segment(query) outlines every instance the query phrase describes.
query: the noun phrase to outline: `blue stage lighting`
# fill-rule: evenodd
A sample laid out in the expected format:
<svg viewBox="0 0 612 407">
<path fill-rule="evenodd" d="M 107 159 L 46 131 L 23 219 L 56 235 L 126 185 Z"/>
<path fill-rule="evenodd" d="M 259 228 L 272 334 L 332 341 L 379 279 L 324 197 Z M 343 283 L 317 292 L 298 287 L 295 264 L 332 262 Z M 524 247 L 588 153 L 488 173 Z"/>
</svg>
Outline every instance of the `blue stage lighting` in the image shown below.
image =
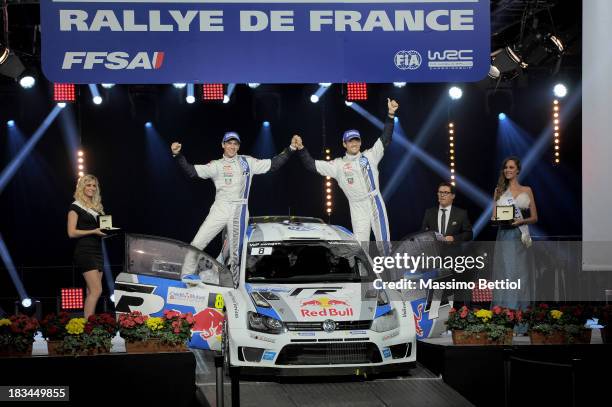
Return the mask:
<svg viewBox="0 0 612 407">
<path fill-rule="evenodd" d="M 317 103 L 319 100 L 319 96 L 315 94 L 313 94 L 312 96 L 311 94 L 310 101 L 313 103 Z"/>
<path fill-rule="evenodd" d="M 263 124 L 264 127 L 270 127 L 270 122 L 268 121 L 264 121 Z"/>
<path fill-rule="evenodd" d="M 251 89 L 255 89 L 260 86 L 260 83 L 248 83 L 248 85 Z"/>
<path fill-rule="evenodd" d="M 153 126 L 151 122 L 147 121 L 145 124 L 145 127 L 148 128 L 152 128 Z"/>
<path fill-rule="evenodd" d="M 28 308 L 32 305 L 32 300 L 29 298 L 24 298 L 21 303 L 23 307 Z"/>
<path fill-rule="evenodd" d="M 405 82 L 393 82 L 393 85 L 397 88 L 401 88 L 405 87 L 407 83 Z"/>
<path fill-rule="evenodd" d="M 397 116 L 395 117 L 394 118 L 394 122 L 397 123 L 398 123 L 399 119 Z"/>
<path fill-rule="evenodd" d="M 27 76 L 23 76 L 19 81 L 19 85 L 20 84 L 22 88 L 27 89 L 31 88 L 35 85 L 36 81 L 34 77 L 30 75 L 25 75 Z"/>
<path fill-rule="evenodd" d="M 7 122 L 7 126 L 10 127 L 14 127 L 15 125 L 15 121 L 13 120 L 8 120 Z"/>
<path fill-rule="evenodd" d="M 501 121 L 506 120 L 507 117 L 505 113 L 499 113 L 498 118 Z"/>
</svg>

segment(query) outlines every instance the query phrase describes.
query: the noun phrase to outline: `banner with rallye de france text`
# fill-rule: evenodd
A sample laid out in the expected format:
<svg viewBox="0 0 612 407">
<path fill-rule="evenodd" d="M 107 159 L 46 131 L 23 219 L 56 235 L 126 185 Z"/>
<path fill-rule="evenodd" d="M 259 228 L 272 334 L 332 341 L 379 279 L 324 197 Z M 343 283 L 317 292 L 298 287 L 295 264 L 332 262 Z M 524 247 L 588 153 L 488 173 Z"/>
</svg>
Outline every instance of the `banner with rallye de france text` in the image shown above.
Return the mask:
<svg viewBox="0 0 612 407">
<path fill-rule="evenodd" d="M 168 83 L 177 82 L 238 83 L 251 82 L 265 83 L 368 82 L 452 82 L 477 81 L 486 76 L 490 65 L 490 0 L 181 0 L 46 0 L 40 2 L 43 46 L 42 53 L 44 74 L 52 81 L 78 83 Z"/>
</svg>

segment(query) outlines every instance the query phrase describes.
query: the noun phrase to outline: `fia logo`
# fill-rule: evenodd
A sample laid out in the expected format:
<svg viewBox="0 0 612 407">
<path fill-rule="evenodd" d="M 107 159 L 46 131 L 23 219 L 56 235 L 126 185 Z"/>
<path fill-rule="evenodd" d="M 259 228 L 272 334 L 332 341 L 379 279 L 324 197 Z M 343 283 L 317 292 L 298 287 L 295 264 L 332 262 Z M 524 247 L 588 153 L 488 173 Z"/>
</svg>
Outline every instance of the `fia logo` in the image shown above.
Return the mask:
<svg viewBox="0 0 612 407">
<path fill-rule="evenodd" d="M 420 53 L 414 50 L 403 50 L 396 53 L 394 57 L 394 61 L 397 68 L 401 70 L 416 70 L 421 66 L 422 60 Z"/>
</svg>

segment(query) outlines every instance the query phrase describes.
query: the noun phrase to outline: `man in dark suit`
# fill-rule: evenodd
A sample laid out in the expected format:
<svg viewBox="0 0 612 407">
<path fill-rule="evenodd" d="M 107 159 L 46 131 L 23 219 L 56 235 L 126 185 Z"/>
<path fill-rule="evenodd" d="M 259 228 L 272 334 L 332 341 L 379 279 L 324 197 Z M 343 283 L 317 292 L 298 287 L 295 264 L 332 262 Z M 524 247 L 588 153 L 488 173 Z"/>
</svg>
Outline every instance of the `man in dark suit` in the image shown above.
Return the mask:
<svg viewBox="0 0 612 407">
<path fill-rule="evenodd" d="M 455 187 L 451 184 L 447 182 L 443 182 L 438 185 L 437 196 L 439 205 L 428 209 L 425 213 L 422 225 L 422 231 L 432 231 L 437 232 L 444 236 L 445 240 L 451 242 L 469 241 L 473 239 L 472 226 L 467 215 L 467 211 L 452 205 L 455 197 Z"/>
</svg>

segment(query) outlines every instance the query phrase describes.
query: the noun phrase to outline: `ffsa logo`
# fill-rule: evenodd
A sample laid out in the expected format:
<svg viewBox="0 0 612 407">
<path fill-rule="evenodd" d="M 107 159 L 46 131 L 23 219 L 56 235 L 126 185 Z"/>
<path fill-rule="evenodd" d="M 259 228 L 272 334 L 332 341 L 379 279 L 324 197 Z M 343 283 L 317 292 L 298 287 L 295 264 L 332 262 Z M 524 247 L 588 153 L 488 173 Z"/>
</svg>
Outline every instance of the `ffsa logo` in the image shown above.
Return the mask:
<svg viewBox="0 0 612 407">
<path fill-rule="evenodd" d="M 101 66 L 111 70 L 121 70 L 125 69 L 129 70 L 142 69 L 147 70 L 160 69 L 164 60 L 164 52 L 159 51 L 151 53 L 145 52 L 139 52 L 133 56 L 126 52 L 66 52 L 62 66 L 62 69 L 67 70 L 77 67 L 82 67 L 82 69 L 91 70 L 97 66 Z"/>
<path fill-rule="evenodd" d="M 428 67 L 431 69 L 471 69 L 473 66 L 473 50 L 454 50 L 434 51 L 428 50 Z"/>
</svg>

